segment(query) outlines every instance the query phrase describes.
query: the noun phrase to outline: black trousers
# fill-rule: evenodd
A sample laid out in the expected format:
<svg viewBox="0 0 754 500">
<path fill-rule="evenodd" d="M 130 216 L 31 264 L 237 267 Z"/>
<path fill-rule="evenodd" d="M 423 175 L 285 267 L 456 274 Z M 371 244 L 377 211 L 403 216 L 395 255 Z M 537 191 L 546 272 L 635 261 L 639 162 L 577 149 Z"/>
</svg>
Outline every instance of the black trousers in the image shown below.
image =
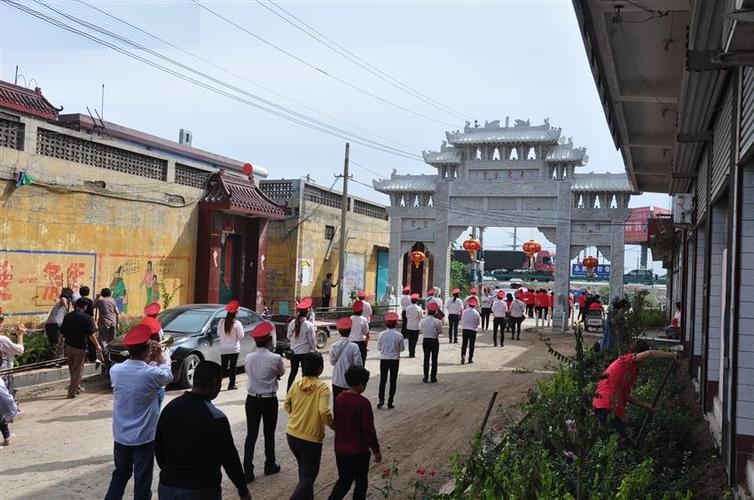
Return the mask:
<svg viewBox="0 0 754 500">
<path fill-rule="evenodd" d="M 402 315 L 401 332 L 404 338 L 408 337 L 407 336 L 407 319 L 405 311 L 402 311 Z"/>
<path fill-rule="evenodd" d="M 11 434 L 10 431 L 8 423 L 6 422 L 4 418 L 0 416 L 0 433 L 4 439 L 5 439 L 9 438 Z"/>
<path fill-rule="evenodd" d="M 255 447 L 259 432 L 260 422 L 264 426 L 263 430 L 265 454 L 265 469 L 276 464 L 275 445 L 275 433 L 278 416 L 278 401 L 277 397 L 265 398 L 254 397 L 247 395 L 245 406 L 245 410 L 247 422 L 247 434 L 244 449 L 244 460 L 243 465 L 246 472 L 252 472 L 254 468 L 253 462 L 253 458 Z"/>
<path fill-rule="evenodd" d="M 240 353 L 233 353 L 231 354 L 221 354 L 221 366 L 223 370 L 223 374 L 229 376 L 229 387 L 235 386 L 236 375 L 237 369 L 237 361 Z"/>
<path fill-rule="evenodd" d="M 450 342 L 457 342 L 459 321 L 460 321 L 460 314 L 448 314 L 449 328 L 449 338 Z"/>
<path fill-rule="evenodd" d="M 491 308 L 482 308 L 481 311 L 481 315 L 482 329 L 486 331 L 487 330 L 489 329 L 490 318 L 491 314 Z"/>
<path fill-rule="evenodd" d="M 515 338 L 514 337 L 514 333 L 517 339 L 520 338 L 521 329 L 521 325 L 524 320 L 523 316 L 519 317 L 511 317 L 509 320 L 511 327 L 511 339 Z"/>
<path fill-rule="evenodd" d="M 500 331 L 500 345 L 502 346 L 504 343 L 506 319 L 505 317 L 493 317 L 493 343 L 496 347 L 498 344 L 498 328 Z"/>
<path fill-rule="evenodd" d="M 367 356 L 367 342 L 365 341 L 358 341 L 354 342 L 359 348 L 362 359 L 362 365 L 365 366 L 365 364 Z"/>
<path fill-rule="evenodd" d="M 329 308 L 330 303 L 331 299 L 331 295 L 324 295 L 323 294 L 321 307 L 328 308 Z"/>
<path fill-rule="evenodd" d="M 342 500 L 347 494 L 351 487 L 351 483 L 355 483 L 353 495 L 353 500 L 362 500 L 366 498 L 368 483 L 368 474 L 371 455 L 368 453 L 356 455 L 349 455 L 336 453 L 336 461 L 338 472 L 338 479 L 330 495 L 328 500 Z"/>
<path fill-rule="evenodd" d="M 475 344 L 476 336 L 477 332 L 474 330 L 462 329 L 462 341 L 461 354 L 462 360 L 465 356 L 468 348 L 470 363 L 473 359 Z"/>
<path fill-rule="evenodd" d="M 380 403 L 385 402 L 385 389 L 389 375 L 389 380 L 390 384 L 388 396 L 388 404 L 392 404 L 394 400 L 394 396 L 396 391 L 399 363 L 399 359 L 384 359 L 380 361 L 380 379 L 378 397 Z"/>
<path fill-rule="evenodd" d="M 348 388 L 346 387 L 341 387 L 334 384 L 332 385 L 333 403 L 333 407 L 334 407 L 336 399 L 339 394 L 348 390 Z"/>
<path fill-rule="evenodd" d="M 527 313 L 529 318 L 534 318 L 534 316 L 535 306 L 532 304 L 528 304 L 526 305 Z"/>
<path fill-rule="evenodd" d="M 290 357 L 291 369 L 288 379 L 287 384 L 287 390 L 291 390 L 290 389 L 298 373 L 299 367 L 304 354 L 292 354 L 291 359 Z"/>
<path fill-rule="evenodd" d="M 437 372 L 439 349 L 439 340 L 432 338 L 423 338 L 423 352 L 424 356 L 423 365 L 424 380 L 429 379 L 433 381 L 437 380 Z M 430 357 L 431 359 L 431 374 L 430 371 Z"/>
<path fill-rule="evenodd" d="M 289 500 L 313 500 L 314 496 L 313 487 L 319 472 L 321 459 L 322 447 L 322 443 L 316 443 L 300 439 L 286 433 L 288 443 L 292 453 L 296 459 L 298 466 L 298 472 L 299 482 Z"/>
<path fill-rule="evenodd" d="M 419 334 L 419 330 L 407 330 L 408 339 L 409 343 L 409 357 L 415 357 L 415 353 L 416 347 L 418 340 Z"/>
<path fill-rule="evenodd" d="M 537 312 L 537 317 L 541 319 L 547 320 L 548 314 L 548 307 L 539 306 L 536 308 Z"/>
<path fill-rule="evenodd" d="M 59 342 L 60 332 L 60 326 L 55 323 L 45 323 L 45 332 L 47 336 L 51 349 L 54 350 Z"/>
</svg>

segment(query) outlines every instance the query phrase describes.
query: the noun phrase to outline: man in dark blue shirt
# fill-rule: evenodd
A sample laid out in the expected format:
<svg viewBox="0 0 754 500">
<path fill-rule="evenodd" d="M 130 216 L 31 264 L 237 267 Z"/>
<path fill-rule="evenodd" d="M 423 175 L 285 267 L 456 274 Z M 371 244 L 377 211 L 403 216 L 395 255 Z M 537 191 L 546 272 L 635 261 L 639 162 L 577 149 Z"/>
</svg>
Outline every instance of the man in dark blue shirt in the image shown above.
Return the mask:
<svg viewBox="0 0 754 500">
<path fill-rule="evenodd" d="M 155 456 L 160 469 L 159 498 L 163 500 L 222 499 L 221 466 L 236 487 L 242 500 L 251 499 L 244 477 L 244 473 L 238 453 L 234 443 L 227 417 L 211 403 L 221 390 L 222 368 L 216 363 L 202 360 L 194 371 L 193 389 L 172 401 L 163 409 L 157 428 L 155 443 Z"/>
</svg>

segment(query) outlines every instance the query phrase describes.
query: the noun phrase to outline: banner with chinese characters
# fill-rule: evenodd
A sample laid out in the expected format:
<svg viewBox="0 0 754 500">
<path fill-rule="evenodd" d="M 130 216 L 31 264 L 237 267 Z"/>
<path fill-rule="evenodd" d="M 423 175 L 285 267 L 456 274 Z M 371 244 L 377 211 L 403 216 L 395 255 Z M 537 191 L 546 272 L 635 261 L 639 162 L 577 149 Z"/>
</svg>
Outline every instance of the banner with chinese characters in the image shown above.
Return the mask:
<svg viewBox="0 0 754 500">
<path fill-rule="evenodd" d="M 63 287 L 71 287 L 76 294 L 83 285 L 89 286 L 93 297 L 97 260 L 96 254 L 92 253 L 34 250 L 0 250 L 0 304 L 6 314 L 24 316 L 46 314 L 57 300 Z"/>
</svg>

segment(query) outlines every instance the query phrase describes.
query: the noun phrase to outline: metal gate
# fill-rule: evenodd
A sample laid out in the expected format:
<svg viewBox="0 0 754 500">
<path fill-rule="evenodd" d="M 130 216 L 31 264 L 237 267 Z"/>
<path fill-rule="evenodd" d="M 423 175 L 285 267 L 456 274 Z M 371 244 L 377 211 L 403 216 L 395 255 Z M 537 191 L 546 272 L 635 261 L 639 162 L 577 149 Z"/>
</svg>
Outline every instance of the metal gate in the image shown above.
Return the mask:
<svg viewBox="0 0 754 500">
<path fill-rule="evenodd" d="M 697 175 L 696 192 L 696 201 L 697 213 L 696 222 L 698 223 L 704 220 L 707 209 L 707 173 L 709 165 L 708 160 L 709 148 L 706 146 L 699 160 Z"/>
<path fill-rule="evenodd" d="M 728 87 L 723 96 L 723 100 L 720 111 L 716 118 L 713 130 L 711 185 L 710 199 L 715 200 L 727 183 L 728 176 L 730 172 L 731 157 L 731 136 L 733 101 L 733 84 L 729 83 Z"/>
<path fill-rule="evenodd" d="M 741 102 L 741 133 L 740 148 L 741 158 L 748 153 L 752 152 L 752 147 L 754 147 L 754 67 L 748 67 L 743 69 L 743 76 Z"/>
</svg>

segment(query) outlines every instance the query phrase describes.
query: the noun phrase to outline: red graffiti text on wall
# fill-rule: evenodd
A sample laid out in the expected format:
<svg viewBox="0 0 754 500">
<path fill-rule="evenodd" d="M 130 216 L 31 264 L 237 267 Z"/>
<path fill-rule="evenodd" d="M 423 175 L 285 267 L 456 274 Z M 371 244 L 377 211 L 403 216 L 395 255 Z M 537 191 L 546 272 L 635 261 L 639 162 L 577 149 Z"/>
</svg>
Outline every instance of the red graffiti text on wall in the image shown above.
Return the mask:
<svg viewBox="0 0 754 500">
<path fill-rule="evenodd" d="M 0 261 L 0 300 L 11 300 L 10 286 L 13 279 L 13 269 L 11 265 L 7 260 L 2 260 L 4 261 Z"/>
</svg>

